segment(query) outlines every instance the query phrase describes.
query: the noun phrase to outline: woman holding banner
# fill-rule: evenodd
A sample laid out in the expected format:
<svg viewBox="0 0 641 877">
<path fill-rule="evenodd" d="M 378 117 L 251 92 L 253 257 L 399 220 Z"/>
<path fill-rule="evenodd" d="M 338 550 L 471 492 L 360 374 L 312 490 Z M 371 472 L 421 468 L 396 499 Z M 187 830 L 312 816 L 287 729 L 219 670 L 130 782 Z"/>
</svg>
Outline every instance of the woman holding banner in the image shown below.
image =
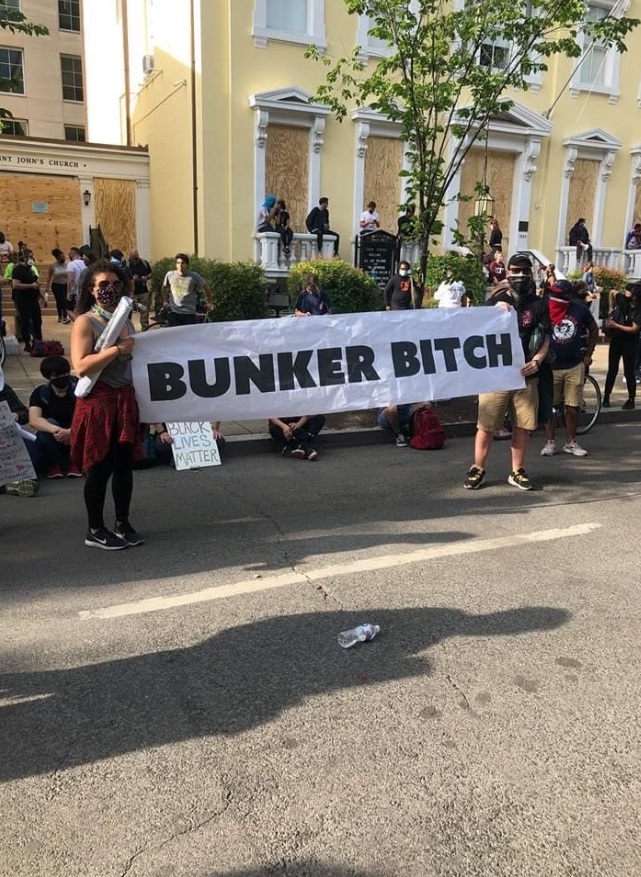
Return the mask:
<svg viewBox="0 0 641 877">
<path fill-rule="evenodd" d="M 78 376 L 99 377 L 87 396 L 78 398 L 71 428 L 71 463 L 86 475 L 84 494 L 88 517 L 85 545 L 106 550 L 118 550 L 142 544 L 143 540 L 128 521 L 133 485 L 134 453 L 140 438 L 138 410 L 132 385 L 131 356 L 134 344 L 134 325 L 128 318 L 114 345 L 97 350 L 96 342 L 109 322 L 126 289 L 127 280 L 120 268 L 104 260 L 89 266 L 83 275 L 77 309 L 78 316 L 71 331 L 71 359 Z M 104 526 L 104 507 L 108 482 L 111 477 L 115 511 L 115 525 L 113 531 Z"/>
</svg>

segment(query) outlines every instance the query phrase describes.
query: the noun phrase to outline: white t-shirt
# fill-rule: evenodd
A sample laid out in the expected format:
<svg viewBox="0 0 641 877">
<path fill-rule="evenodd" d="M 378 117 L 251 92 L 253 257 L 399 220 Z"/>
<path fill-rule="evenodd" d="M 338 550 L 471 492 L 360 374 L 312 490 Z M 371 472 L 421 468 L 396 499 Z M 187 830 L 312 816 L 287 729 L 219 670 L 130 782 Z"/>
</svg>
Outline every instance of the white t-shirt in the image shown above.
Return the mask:
<svg viewBox="0 0 641 877">
<path fill-rule="evenodd" d="M 367 210 L 361 213 L 359 227 L 361 231 L 372 231 L 377 230 L 379 221 L 379 215 L 377 211 L 371 212 Z M 360 223 L 365 223 L 364 225 Z"/>
<path fill-rule="evenodd" d="M 450 282 L 444 281 L 440 284 L 433 297 L 439 302 L 439 307 L 446 308 L 453 308 L 460 307 L 463 298 L 466 294 L 465 285 L 460 281 L 455 280 Z"/>
</svg>

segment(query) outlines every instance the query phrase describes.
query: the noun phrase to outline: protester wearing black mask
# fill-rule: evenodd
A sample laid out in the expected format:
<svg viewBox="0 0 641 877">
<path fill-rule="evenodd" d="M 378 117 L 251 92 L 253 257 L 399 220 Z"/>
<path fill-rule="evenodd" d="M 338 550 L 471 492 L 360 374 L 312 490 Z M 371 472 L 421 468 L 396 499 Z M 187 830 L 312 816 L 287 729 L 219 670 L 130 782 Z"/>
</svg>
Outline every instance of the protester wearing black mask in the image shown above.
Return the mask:
<svg viewBox="0 0 641 877">
<path fill-rule="evenodd" d="M 42 361 L 40 368 L 41 373 L 48 383 L 38 386 L 31 394 L 29 405 L 29 425 L 36 430 L 37 466 L 50 479 L 61 479 L 65 474 L 69 477 L 81 477 L 82 473 L 72 467 L 70 460 L 70 429 L 76 402 L 75 391 L 76 379 L 70 376 L 70 365 L 67 359 L 61 356 L 46 356 Z"/>
</svg>

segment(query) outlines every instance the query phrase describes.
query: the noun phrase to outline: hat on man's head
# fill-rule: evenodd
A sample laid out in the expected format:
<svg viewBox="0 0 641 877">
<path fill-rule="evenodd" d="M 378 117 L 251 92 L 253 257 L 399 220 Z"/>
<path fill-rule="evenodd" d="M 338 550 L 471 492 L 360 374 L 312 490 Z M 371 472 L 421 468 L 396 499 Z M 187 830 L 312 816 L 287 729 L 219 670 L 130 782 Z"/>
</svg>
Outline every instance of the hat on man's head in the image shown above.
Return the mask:
<svg viewBox="0 0 641 877">
<path fill-rule="evenodd" d="M 527 264 L 528 267 L 532 268 L 533 266 L 532 261 L 528 253 L 518 252 L 511 256 L 508 262 L 508 268 L 510 268 L 514 265 L 519 264 Z"/>
<path fill-rule="evenodd" d="M 549 287 L 549 291 L 552 296 L 556 296 L 566 297 L 575 295 L 575 290 L 571 282 L 567 280 L 561 279 L 556 281 L 556 283 Z"/>
</svg>

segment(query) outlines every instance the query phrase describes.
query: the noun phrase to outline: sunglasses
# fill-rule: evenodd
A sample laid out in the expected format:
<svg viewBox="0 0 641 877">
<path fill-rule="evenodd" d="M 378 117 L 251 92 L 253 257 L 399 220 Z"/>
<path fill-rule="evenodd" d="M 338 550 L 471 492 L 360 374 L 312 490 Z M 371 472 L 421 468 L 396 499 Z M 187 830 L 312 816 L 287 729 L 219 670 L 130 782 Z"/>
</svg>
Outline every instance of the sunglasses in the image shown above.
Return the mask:
<svg viewBox="0 0 641 877">
<path fill-rule="evenodd" d="M 107 281 L 102 281 L 95 285 L 94 288 L 95 289 L 102 291 L 109 289 L 113 289 L 115 291 L 119 291 L 123 289 L 123 284 L 119 281 L 113 281 L 115 282 Z"/>
</svg>

